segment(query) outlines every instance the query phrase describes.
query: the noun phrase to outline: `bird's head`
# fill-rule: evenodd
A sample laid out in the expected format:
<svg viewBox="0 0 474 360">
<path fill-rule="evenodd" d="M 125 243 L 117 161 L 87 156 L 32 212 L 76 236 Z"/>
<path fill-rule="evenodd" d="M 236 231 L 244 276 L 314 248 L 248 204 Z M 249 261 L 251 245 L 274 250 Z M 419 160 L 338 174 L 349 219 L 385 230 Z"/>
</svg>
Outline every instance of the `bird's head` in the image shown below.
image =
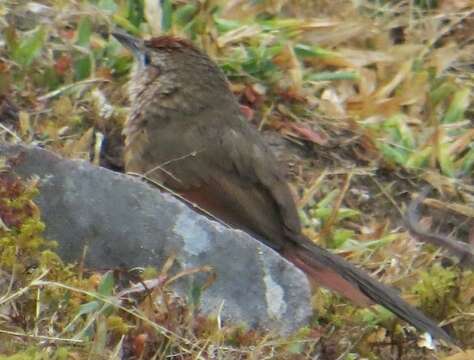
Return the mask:
<svg viewBox="0 0 474 360">
<path fill-rule="evenodd" d="M 188 41 L 175 37 L 166 35 L 144 40 L 119 32 L 112 32 L 113 36 L 124 46 L 132 52 L 135 58 L 135 65 L 132 71 L 130 85 L 130 92 L 132 103 L 140 98 L 155 99 L 170 99 L 176 94 L 198 104 L 205 105 L 212 102 L 218 101 L 220 96 L 228 96 L 230 92 L 225 76 L 215 63 L 205 54 Z M 209 94 L 217 94 L 217 98 L 210 97 Z"/>
</svg>

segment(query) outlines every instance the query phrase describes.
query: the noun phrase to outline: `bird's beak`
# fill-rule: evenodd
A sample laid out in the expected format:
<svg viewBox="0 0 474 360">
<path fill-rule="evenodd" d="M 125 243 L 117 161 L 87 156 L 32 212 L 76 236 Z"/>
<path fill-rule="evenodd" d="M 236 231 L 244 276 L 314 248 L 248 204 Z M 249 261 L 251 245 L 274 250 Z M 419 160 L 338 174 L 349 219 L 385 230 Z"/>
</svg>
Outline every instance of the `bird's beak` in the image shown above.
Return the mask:
<svg viewBox="0 0 474 360">
<path fill-rule="evenodd" d="M 144 63 L 144 56 L 143 41 L 140 39 L 119 31 L 115 31 L 111 33 L 123 46 L 130 50 L 139 63 L 142 64 Z"/>
</svg>

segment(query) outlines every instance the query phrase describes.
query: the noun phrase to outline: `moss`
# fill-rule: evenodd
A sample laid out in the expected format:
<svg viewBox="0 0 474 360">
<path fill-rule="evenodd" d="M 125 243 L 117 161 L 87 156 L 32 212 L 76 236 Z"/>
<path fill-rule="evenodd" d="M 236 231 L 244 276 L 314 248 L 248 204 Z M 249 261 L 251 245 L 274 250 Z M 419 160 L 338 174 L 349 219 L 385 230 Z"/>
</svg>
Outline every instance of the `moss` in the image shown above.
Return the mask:
<svg viewBox="0 0 474 360">
<path fill-rule="evenodd" d="M 150 267 L 146 267 L 144 270 L 143 275 L 142 273 L 142 278 L 146 280 L 156 278 L 159 274 L 156 268 Z"/>
<path fill-rule="evenodd" d="M 4 226 L 0 227 L 0 269 L 11 276 L 13 280 L 10 292 L 20 294 L 12 299 L 13 305 L 19 313 L 18 318 L 9 325 L 16 326 L 21 323 L 25 329 L 36 327 L 41 318 L 53 318 L 57 319 L 48 326 L 59 328 L 63 325 L 63 321 L 69 317 L 68 312 L 77 309 L 66 290 L 54 287 L 36 288 L 29 288 L 31 282 L 41 276 L 43 280 L 66 283 L 75 277 L 71 267 L 65 265 L 54 251 L 56 243 L 45 239 L 42 234 L 46 227 L 40 218 L 40 212 L 33 201 L 38 192 L 36 180 L 23 181 L 13 173 L 4 171 L 0 173 L 0 217 L 3 221 Z M 17 359 L 28 358 L 50 358 L 46 353 L 38 353 L 30 348 L 29 350 L 15 354 Z M 18 350 L 25 347 L 18 341 Z"/>
<path fill-rule="evenodd" d="M 0 217 L 4 223 L 4 227 L 0 229 L 0 245 L 1 249 L 0 262 L 0 267 L 6 271 L 12 271 L 21 277 L 29 267 L 35 264 L 42 251 L 52 245 L 41 236 L 46 226 L 41 222 L 39 211 L 33 202 L 33 199 L 38 193 L 35 179 L 28 182 L 23 182 L 13 174 L 6 172 L 0 173 Z"/>
<path fill-rule="evenodd" d="M 0 355 L 0 360 L 36 360 L 48 358 L 48 357 L 41 356 L 38 352 L 37 349 L 30 348 L 25 351 L 21 352 L 19 352 L 13 355 L 5 356 Z"/>
<path fill-rule="evenodd" d="M 422 273 L 420 282 L 414 287 L 414 293 L 418 296 L 418 300 L 421 308 L 425 310 L 427 314 L 437 318 L 445 318 L 454 308 L 456 299 L 457 283 L 456 285 L 457 272 L 451 268 L 444 268 L 437 264 L 434 264 L 429 270 Z"/>
<path fill-rule="evenodd" d="M 60 347 L 53 351 L 46 349 L 39 349 L 35 347 L 31 347 L 23 351 L 21 351 L 15 354 L 11 355 L 0 355 L 0 360 L 64 360 L 68 359 L 70 353 L 69 349 L 64 347 Z"/>
<path fill-rule="evenodd" d="M 112 315 L 107 318 L 107 326 L 108 330 L 113 332 L 114 333 L 119 335 L 123 335 L 127 334 L 130 328 L 130 326 L 126 323 L 122 317 L 116 315 Z"/>
</svg>

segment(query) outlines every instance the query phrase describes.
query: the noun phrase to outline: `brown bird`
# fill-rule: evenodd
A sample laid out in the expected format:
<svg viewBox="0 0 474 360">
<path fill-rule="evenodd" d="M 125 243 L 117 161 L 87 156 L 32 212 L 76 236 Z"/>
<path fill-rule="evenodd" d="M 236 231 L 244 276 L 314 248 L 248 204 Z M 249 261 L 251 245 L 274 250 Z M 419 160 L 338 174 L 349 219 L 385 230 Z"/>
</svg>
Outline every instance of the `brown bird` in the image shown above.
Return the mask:
<svg viewBox="0 0 474 360">
<path fill-rule="evenodd" d="M 237 101 L 230 90 L 225 75 L 209 57 L 185 40 L 169 36 L 160 36 L 147 41 L 143 41 L 117 31 L 114 36 L 135 55 L 136 61 L 129 84 L 131 112 L 124 129 L 125 141 L 125 167 L 128 172 L 145 174 L 231 226 L 247 232 L 278 252 L 301 269 L 313 280 L 340 293 L 360 305 L 367 305 L 374 302 L 382 305 L 420 330 L 429 332 L 436 337 L 451 341 L 450 336 L 422 313 L 402 300 L 394 289 L 388 287 L 373 279 L 366 273 L 343 259 L 318 246 L 303 235 L 295 203 L 288 185 L 279 170 L 274 156 L 263 142 L 259 133 L 244 120 Z"/>
</svg>

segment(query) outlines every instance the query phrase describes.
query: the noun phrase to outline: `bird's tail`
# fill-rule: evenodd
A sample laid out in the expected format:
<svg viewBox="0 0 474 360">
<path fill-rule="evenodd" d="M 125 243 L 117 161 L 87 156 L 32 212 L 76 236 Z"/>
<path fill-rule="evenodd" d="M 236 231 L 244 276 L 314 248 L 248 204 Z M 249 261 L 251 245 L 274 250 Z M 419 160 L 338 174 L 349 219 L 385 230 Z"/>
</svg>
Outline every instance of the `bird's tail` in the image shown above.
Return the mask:
<svg viewBox="0 0 474 360">
<path fill-rule="evenodd" d="M 303 236 L 298 236 L 292 246 L 284 250 L 282 255 L 301 269 L 313 280 L 323 286 L 336 291 L 360 305 L 367 305 L 374 302 L 383 306 L 418 329 L 429 333 L 436 338 L 443 339 L 449 342 L 454 343 L 452 338 L 432 320 L 400 298 L 397 291 L 373 279 L 363 271 L 341 258 L 318 246 Z"/>
</svg>

